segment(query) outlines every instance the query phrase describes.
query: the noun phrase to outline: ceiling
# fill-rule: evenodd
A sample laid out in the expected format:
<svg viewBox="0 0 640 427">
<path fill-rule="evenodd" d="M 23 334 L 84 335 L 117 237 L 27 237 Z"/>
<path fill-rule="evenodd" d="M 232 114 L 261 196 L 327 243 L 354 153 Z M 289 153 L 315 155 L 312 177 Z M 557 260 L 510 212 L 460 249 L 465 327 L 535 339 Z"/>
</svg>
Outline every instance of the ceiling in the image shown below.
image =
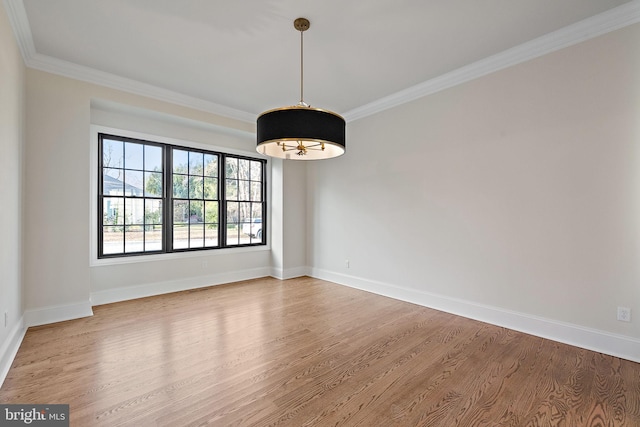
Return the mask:
<svg viewBox="0 0 640 427">
<path fill-rule="evenodd" d="M 300 95 L 300 33 L 293 28 L 293 19 L 302 16 L 311 20 L 310 30 L 304 33 L 304 100 L 313 106 L 356 117 L 359 111 L 382 108 L 400 94 L 418 96 L 432 83 L 444 82 L 441 78 L 468 70 L 480 74 L 517 62 L 515 54 L 533 50 L 532 57 L 566 45 L 567 28 L 577 34 L 587 28 L 596 36 L 598 24 L 613 16 L 624 17 L 639 9 L 638 0 L 378 0 L 355 1 L 335 0 L 180 0 L 3 0 L 28 66 L 166 99 L 251 122 L 263 110 L 298 103 Z M 535 47 L 559 38 L 560 43 L 539 53 Z M 574 42 L 589 38 L 579 34 Z"/>
</svg>

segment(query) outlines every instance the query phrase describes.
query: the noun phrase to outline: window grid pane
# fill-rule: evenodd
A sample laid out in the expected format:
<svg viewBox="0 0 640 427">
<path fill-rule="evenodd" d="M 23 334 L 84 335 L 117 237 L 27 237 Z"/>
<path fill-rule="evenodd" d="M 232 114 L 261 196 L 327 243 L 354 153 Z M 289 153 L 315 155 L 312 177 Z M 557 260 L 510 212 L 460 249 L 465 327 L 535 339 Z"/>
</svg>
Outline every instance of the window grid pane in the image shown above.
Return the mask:
<svg viewBox="0 0 640 427">
<path fill-rule="evenodd" d="M 174 176 L 173 174 L 173 249 L 181 249 L 214 248 L 219 246 L 217 234 L 219 213 L 218 194 L 218 155 L 196 151 L 188 151 L 172 148 Z"/>
<path fill-rule="evenodd" d="M 99 247 L 99 253 L 103 255 L 123 255 L 162 251 L 163 245 L 161 221 L 162 191 L 163 182 L 162 147 L 156 144 L 126 141 L 115 137 L 103 137 L 101 141 L 101 164 L 100 203 L 102 212 L 100 222 L 101 229 Z"/>
<path fill-rule="evenodd" d="M 227 204 L 227 245 L 237 245 L 260 244 L 264 243 L 262 218 L 265 207 L 263 200 L 263 162 L 238 158 L 227 156 L 225 170 L 227 171 L 226 184 L 225 188 Z"/>
</svg>

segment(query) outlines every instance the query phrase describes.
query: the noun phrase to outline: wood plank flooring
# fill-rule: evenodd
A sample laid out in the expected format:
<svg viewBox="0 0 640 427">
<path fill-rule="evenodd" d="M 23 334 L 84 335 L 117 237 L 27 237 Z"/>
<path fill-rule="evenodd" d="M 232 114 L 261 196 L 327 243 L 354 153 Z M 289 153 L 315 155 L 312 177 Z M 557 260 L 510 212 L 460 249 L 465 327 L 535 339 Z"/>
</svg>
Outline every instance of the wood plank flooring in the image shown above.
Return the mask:
<svg viewBox="0 0 640 427">
<path fill-rule="evenodd" d="M 310 278 L 283 281 L 267 278 L 95 307 L 93 317 L 29 329 L 0 393 L 0 403 L 70 403 L 72 426 L 458 426 L 640 426 L 640 364 L 608 356 Z"/>
</svg>

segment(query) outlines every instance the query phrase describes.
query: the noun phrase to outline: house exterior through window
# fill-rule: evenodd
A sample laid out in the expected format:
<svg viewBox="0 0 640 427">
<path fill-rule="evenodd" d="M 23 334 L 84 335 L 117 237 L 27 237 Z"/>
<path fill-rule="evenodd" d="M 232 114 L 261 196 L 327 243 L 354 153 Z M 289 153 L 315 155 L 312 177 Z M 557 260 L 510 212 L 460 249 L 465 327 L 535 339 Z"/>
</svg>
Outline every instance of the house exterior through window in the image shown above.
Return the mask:
<svg viewBox="0 0 640 427">
<path fill-rule="evenodd" d="M 266 161 L 261 159 L 100 133 L 98 137 L 99 152 L 98 207 L 98 258 L 106 258 L 260 245 L 266 245 Z"/>
</svg>

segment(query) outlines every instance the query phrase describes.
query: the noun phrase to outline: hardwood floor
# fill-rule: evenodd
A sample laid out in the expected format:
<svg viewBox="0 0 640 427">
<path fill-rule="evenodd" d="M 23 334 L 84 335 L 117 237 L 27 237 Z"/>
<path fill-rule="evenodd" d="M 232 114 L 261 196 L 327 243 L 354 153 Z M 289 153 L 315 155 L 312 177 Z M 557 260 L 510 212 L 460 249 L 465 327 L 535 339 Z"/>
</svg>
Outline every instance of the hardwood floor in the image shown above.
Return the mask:
<svg viewBox="0 0 640 427">
<path fill-rule="evenodd" d="M 268 278 L 95 307 L 93 317 L 29 329 L 0 393 L 1 403 L 70 403 L 71 426 L 276 426 L 640 426 L 640 364 L 608 356 L 310 278 L 283 281 Z"/>
</svg>

